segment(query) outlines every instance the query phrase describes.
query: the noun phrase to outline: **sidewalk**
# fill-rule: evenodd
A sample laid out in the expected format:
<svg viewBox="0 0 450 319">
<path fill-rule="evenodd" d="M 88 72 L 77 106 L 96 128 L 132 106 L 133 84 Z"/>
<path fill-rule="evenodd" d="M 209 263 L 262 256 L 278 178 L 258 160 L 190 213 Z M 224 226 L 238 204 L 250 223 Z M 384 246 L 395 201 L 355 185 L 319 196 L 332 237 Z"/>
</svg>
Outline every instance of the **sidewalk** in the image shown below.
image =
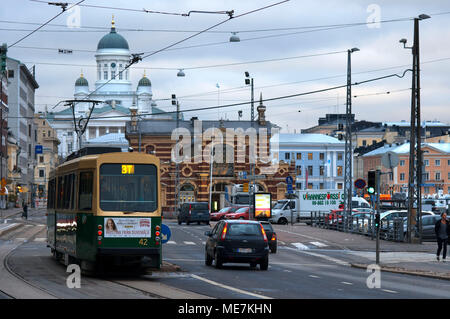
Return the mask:
<svg viewBox="0 0 450 319">
<path fill-rule="evenodd" d="M 411 244 L 400 242 L 395 242 L 380 240 L 380 264 L 381 270 L 391 272 L 450 280 L 450 254 L 447 258 L 447 262 L 442 262 L 442 254 L 439 263 L 436 259 L 437 244 L 433 241 L 424 242 L 421 244 Z M 375 264 L 375 249 L 376 241 L 367 236 L 354 234 L 308 226 L 304 224 L 295 224 L 294 226 L 288 225 L 275 225 L 275 231 L 280 230 L 279 234 L 287 232 L 310 238 L 319 239 L 333 247 L 338 248 L 334 250 L 328 250 L 327 253 L 347 262 L 353 267 L 367 269 L 367 266 Z"/>
</svg>

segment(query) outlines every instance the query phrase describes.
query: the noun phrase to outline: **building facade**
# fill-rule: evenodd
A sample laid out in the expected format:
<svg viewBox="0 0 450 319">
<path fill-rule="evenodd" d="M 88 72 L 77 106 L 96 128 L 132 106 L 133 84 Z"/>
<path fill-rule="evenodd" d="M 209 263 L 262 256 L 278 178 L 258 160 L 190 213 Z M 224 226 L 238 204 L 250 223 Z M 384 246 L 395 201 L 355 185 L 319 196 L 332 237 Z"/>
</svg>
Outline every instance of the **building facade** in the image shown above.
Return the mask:
<svg viewBox="0 0 450 319">
<path fill-rule="evenodd" d="M 296 189 L 343 189 L 344 179 L 344 159 L 345 143 L 335 138 L 321 134 L 280 134 L 271 138 L 273 143 L 276 139 L 279 146 L 279 151 L 273 155 L 281 162 L 287 163 L 295 168 L 293 177 L 296 184 Z"/>
<path fill-rule="evenodd" d="M 450 194 L 450 143 L 422 143 L 424 170 L 422 193 L 424 195 L 438 194 L 440 190 L 445 194 Z M 409 175 L 409 143 L 398 145 L 399 144 L 387 145 L 362 156 L 365 175 L 361 176 L 367 180 L 367 172 L 370 170 L 380 169 L 384 173 L 390 171 L 382 166 L 381 159 L 386 152 L 391 151 L 397 154 L 399 158 L 399 165 L 393 169 L 393 177 L 388 174 L 382 176 L 381 181 L 381 189 L 382 193 L 407 192 Z"/>
<path fill-rule="evenodd" d="M 34 122 L 37 129 L 37 143 L 40 147 L 36 153 L 37 161 L 35 169 L 35 176 L 34 176 L 36 187 L 35 198 L 40 207 L 46 205 L 48 184 L 50 172 L 55 169 L 59 162 L 58 151 L 58 146 L 60 142 L 57 137 L 56 130 L 53 129 L 43 115 L 44 114 L 35 114 Z"/>
<path fill-rule="evenodd" d="M 174 133 L 176 128 L 176 121 L 172 120 L 149 119 L 138 122 L 128 122 L 126 136 L 134 150 L 156 155 L 161 161 L 161 199 L 164 212 L 174 212 L 176 204 L 175 194 L 179 193 L 179 203 L 186 201 L 196 201 L 209 202 L 210 186 L 212 191 L 211 206 L 213 211 L 218 210 L 229 204 L 227 200 L 234 186 L 248 181 L 240 178 L 242 172 L 251 173 L 250 161 L 252 146 L 258 157 L 254 166 L 254 173 L 265 177 L 256 181 L 261 191 L 272 192 L 273 200 L 277 200 L 278 193 L 284 198 L 286 187 L 285 179 L 292 171 L 293 167 L 285 163 L 273 165 L 270 155 L 270 137 L 277 128 L 265 119 L 263 109 L 260 104 L 259 110 L 259 118 L 252 125 L 250 121 L 231 121 L 227 120 L 213 121 L 198 121 L 195 117 L 188 121 L 180 120 L 178 126 L 185 142 L 184 146 L 177 145 L 178 135 Z M 211 142 L 213 146 L 213 164 L 210 166 Z M 178 166 L 179 178 L 177 182 L 177 175 L 176 164 L 177 158 L 181 160 Z M 255 131 L 255 136 L 249 133 Z"/>
<path fill-rule="evenodd" d="M 8 147 L 7 139 L 8 137 L 8 123 L 7 118 L 9 109 L 8 108 L 8 96 L 7 77 L 7 73 L 2 72 L 0 79 L 0 144 L 0 180 L 7 180 L 7 169 Z M 0 187 L 0 209 L 5 209 L 7 204 L 6 202 L 8 193 L 8 189 L 2 185 Z"/>
<path fill-rule="evenodd" d="M 36 162 L 35 146 L 37 141 L 37 132 L 33 121 L 35 110 L 35 91 L 39 86 L 35 79 L 34 71 L 32 74 L 27 66 L 19 61 L 11 58 L 7 58 L 8 78 L 8 88 L 9 116 L 8 125 L 11 132 L 15 138 L 18 146 L 16 166 L 14 174 L 16 177 L 9 179 L 10 190 L 14 190 L 16 186 L 20 184 L 23 190 L 21 194 L 23 200 L 30 202 L 35 189 L 34 178 L 34 169 Z M 18 179 L 17 173 L 21 175 Z"/>
<path fill-rule="evenodd" d="M 80 77 L 74 82 L 74 100 L 96 100 L 102 102 L 95 106 L 82 139 L 82 143 L 109 134 L 125 134 L 125 124 L 130 118 L 130 109 L 137 109 L 137 113 L 142 117 L 153 118 L 148 114 L 161 112 L 153 99 L 152 86 L 150 79 L 146 76 L 145 71 L 135 90 L 131 81 L 131 69 L 127 67 L 132 57 L 127 40 L 117 32 L 113 19 L 110 32 L 102 37 L 98 43 L 95 57 L 97 68 L 94 89 L 91 89 L 88 79 L 81 73 Z M 79 139 L 74 129 L 73 112 L 72 107 L 70 106 L 58 112 L 51 112 L 46 114 L 52 127 L 56 129 L 58 138 L 61 143 L 58 148 L 59 155 L 64 157 L 79 149 Z M 94 103 L 77 102 L 73 105 L 76 119 L 82 117 L 86 118 Z"/>
</svg>

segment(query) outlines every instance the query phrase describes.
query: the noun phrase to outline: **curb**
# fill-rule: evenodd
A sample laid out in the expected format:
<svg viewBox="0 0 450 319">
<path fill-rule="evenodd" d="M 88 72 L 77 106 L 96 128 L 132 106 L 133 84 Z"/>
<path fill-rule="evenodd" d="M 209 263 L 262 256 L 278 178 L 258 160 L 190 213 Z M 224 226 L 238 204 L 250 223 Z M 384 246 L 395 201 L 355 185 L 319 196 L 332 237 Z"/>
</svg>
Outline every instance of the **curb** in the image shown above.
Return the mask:
<svg viewBox="0 0 450 319">
<path fill-rule="evenodd" d="M 11 227 L 7 227 L 6 229 L 2 230 L 0 230 L 0 236 L 2 236 L 24 225 L 22 223 L 18 223 L 16 224 L 11 224 L 10 223 Z"/>
<path fill-rule="evenodd" d="M 387 272 L 405 274 L 430 278 L 437 279 L 450 280 L 450 273 L 438 273 L 430 271 L 416 270 L 407 269 L 399 267 L 392 267 L 380 265 L 380 270 L 383 271 Z M 351 267 L 363 269 L 368 269 L 366 268 L 370 265 L 366 264 L 356 264 L 350 263 Z"/>
</svg>

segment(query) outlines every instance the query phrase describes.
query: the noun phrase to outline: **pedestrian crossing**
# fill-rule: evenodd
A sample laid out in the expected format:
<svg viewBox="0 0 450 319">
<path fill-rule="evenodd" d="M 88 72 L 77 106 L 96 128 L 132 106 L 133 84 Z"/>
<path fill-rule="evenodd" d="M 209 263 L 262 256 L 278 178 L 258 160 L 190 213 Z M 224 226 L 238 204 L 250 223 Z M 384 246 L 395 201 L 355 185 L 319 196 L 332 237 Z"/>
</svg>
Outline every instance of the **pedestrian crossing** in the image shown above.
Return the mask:
<svg viewBox="0 0 450 319">
<path fill-rule="evenodd" d="M 284 246 L 293 247 L 299 250 L 308 250 L 322 248 L 328 247 L 330 246 L 326 244 L 318 241 L 313 241 L 311 242 L 307 242 L 299 243 L 301 242 L 290 243 L 280 242 L 279 241 L 278 246 Z M 177 241 L 171 240 L 166 243 L 168 245 L 184 245 L 189 246 L 200 245 L 204 245 L 207 243 L 204 241 L 199 242 L 185 241 Z"/>
</svg>

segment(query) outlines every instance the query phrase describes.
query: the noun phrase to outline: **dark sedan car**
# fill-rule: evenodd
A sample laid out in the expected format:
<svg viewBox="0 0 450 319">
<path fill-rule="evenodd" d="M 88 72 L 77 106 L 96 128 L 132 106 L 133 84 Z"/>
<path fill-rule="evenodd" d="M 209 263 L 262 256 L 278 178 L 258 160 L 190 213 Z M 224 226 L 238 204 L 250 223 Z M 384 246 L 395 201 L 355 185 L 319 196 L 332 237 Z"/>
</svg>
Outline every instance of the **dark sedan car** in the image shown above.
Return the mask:
<svg viewBox="0 0 450 319">
<path fill-rule="evenodd" d="M 269 248 L 271 252 L 272 253 L 276 253 L 277 249 L 277 235 L 273 228 L 271 223 L 267 221 L 262 221 L 259 223 L 261 223 L 266 233 L 268 240 Z"/>
<path fill-rule="evenodd" d="M 204 232 L 208 237 L 205 248 L 205 265 L 211 266 L 214 259 L 216 268 L 221 268 L 223 264 L 228 262 L 235 263 L 250 263 L 251 268 L 259 264 L 261 270 L 268 270 L 269 256 L 268 238 L 262 225 L 258 221 L 238 220 L 222 220 L 215 225 L 212 231 Z"/>
</svg>

